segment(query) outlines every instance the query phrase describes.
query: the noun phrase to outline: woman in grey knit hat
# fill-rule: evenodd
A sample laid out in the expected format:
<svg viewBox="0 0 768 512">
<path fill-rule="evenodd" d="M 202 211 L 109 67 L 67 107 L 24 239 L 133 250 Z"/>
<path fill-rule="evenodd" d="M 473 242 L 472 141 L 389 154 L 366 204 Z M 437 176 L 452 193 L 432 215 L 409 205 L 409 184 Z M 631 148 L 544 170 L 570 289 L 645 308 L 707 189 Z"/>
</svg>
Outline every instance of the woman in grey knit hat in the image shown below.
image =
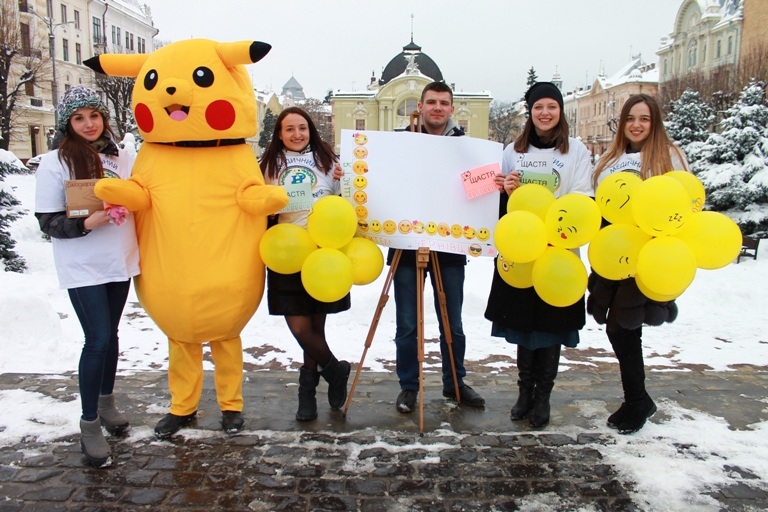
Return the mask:
<svg viewBox="0 0 768 512">
<path fill-rule="evenodd" d="M 134 159 L 128 152 L 118 149 L 108 124 L 109 112 L 97 92 L 77 85 L 65 93 L 58 108 L 59 119 L 58 128 L 63 135 L 57 148 L 43 156 L 36 172 L 37 179 L 35 213 L 42 231 L 51 237 L 55 264 L 61 288 L 67 290 L 75 312 L 81 324 L 85 338 L 79 362 L 78 374 L 82 411 L 80 422 L 82 451 L 90 464 L 100 467 L 110 464 L 111 451 L 101 427 L 114 435 L 124 433 L 130 422 L 116 409 L 113 391 L 119 354 L 118 326 L 127 297 L 131 278 L 139 273 L 139 258 L 133 215 L 121 208 L 108 205 L 86 216 L 80 216 L 66 207 L 66 182 L 72 180 L 130 177 Z"/>
</svg>

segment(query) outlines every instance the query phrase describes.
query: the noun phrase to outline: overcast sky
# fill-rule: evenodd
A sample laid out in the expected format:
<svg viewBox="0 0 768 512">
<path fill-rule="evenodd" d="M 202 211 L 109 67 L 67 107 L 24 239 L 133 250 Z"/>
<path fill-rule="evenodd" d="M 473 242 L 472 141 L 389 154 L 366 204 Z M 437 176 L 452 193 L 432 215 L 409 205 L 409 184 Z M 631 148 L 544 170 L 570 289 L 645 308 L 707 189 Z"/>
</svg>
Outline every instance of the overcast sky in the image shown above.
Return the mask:
<svg viewBox="0 0 768 512">
<path fill-rule="evenodd" d="M 256 88 L 280 91 L 293 74 L 302 85 L 307 96 L 323 98 L 328 90 L 365 90 L 373 71 L 378 79 L 384 67 L 410 41 L 412 13 L 414 40 L 439 66 L 447 83 L 455 83 L 457 90 L 467 92 L 488 91 L 498 100 L 517 100 L 524 92 L 528 68 L 534 67 L 540 80 L 550 80 L 556 71 L 561 75 L 566 91 L 592 82 L 602 69 L 610 76 L 630 60 L 630 55 L 640 53 L 646 62 L 656 62 L 660 39 L 671 32 L 682 0 L 392 0 L 384 2 L 360 0 L 294 0 L 285 2 L 268 0 L 141 0 L 150 6 L 159 39 L 169 41 L 198 37 L 227 41 L 250 39 L 268 42 L 274 48 L 261 62 L 249 67 Z"/>
</svg>

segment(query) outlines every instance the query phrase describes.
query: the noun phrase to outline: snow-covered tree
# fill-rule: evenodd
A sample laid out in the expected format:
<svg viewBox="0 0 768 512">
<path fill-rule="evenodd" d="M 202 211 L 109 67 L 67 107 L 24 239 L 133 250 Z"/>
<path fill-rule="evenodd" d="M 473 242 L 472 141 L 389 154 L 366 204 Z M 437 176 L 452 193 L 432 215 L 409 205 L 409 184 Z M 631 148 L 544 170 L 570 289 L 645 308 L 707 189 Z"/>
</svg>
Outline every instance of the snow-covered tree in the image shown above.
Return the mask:
<svg viewBox="0 0 768 512">
<path fill-rule="evenodd" d="M 262 129 L 259 136 L 258 146 L 265 150 L 270 141 L 273 133 L 277 118 L 274 114 L 271 109 L 267 108 L 262 123 Z"/>
<path fill-rule="evenodd" d="M 528 88 L 538 81 L 537 74 L 533 66 L 532 65 L 528 72 L 526 84 L 526 89 Z"/>
<path fill-rule="evenodd" d="M 11 188 L 4 180 L 5 176 L 14 172 L 22 172 L 26 170 L 12 153 L 0 149 L 0 263 L 5 271 L 22 272 L 27 269 L 25 260 L 14 251 L 15 243 L 9 232 L 10 224 L 23 214 L 20 201 L 14 196 Z"/>
<path fill-rule="evenodd" d="M 688 148 L 691 144 L 697 142 L 701 143 L 707 140 L 710 133 L 710 129 L 715 121 L 715 115 L 713 109 L 702 100 L 699 93 L 688 88 L 677 100 L 670 102 L 670 112 L 665 123 L 666 130 L 671 138 L 685 151 L 689 161 L 693 161 L 697 154 L 695 150 L 698 145 L 693 145 L 690 152 Z"/>
<path fill-rule="evenodd" d="M 696 146 L 692 168 L 704 185 L 707 193 L 706 204 L 707 209 L 724 212 L 735 220 L 746 234 L 768 231 L 768 107 L 765 102 L 765 84 L 753 81 L 743 89 L 737 102 L 726 111 L 725 118 L 720 122 L 721 133 L 711 133 L 705 142 L 689 146 L 689 150 Z"/>
</svg>

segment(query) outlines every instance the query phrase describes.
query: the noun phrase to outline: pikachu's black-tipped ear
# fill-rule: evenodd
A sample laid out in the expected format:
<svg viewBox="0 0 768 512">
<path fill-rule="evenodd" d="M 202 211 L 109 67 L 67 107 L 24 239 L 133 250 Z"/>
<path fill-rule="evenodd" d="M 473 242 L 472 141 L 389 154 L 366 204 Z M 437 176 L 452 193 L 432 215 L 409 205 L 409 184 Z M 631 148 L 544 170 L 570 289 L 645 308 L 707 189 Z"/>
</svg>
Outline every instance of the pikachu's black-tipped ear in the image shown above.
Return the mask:
<svg viewBox="0 0 768 512">
<path fill-rule="evenodd" d="M 149 54 L 101 54 L 83 61 L 83 64 L 96 72 L 112 76 L 136 77 L 147 58 Z"/>
<path fill-rule="evenodd" d="M 250 46 L 250 52 L 251 62 L 255 63 L 261 60 L 271 49 L 271 45 L 258 41 L 254 41 Z"/>
<path fill-rule="evenodd" d="M 97 73 L 106 74 L 104 70 L 103 70 L 99 61 L 99 56 L 95 56 L 90 58 L 83 61 L 83 64 L 91 69 Z"/>
</svg>

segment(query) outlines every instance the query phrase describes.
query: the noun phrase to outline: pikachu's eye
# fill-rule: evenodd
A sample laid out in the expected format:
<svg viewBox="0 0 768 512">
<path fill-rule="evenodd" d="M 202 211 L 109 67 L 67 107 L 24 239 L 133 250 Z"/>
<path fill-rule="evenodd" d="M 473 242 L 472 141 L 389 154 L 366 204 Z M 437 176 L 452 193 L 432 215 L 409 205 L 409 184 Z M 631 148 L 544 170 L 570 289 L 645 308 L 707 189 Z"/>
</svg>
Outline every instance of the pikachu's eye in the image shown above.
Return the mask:
<svg viewBox="0 0 768 512">
<path fill-rule="evenodd" d="M 197 86 L 206 88 L 211 86 L 214 81 L 214 75 L 212 71 L 207 67 L 201 66 L 194 70 L 193 75 L 193 80 Z"/>
</svg>

